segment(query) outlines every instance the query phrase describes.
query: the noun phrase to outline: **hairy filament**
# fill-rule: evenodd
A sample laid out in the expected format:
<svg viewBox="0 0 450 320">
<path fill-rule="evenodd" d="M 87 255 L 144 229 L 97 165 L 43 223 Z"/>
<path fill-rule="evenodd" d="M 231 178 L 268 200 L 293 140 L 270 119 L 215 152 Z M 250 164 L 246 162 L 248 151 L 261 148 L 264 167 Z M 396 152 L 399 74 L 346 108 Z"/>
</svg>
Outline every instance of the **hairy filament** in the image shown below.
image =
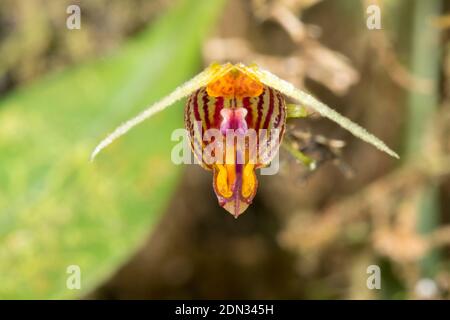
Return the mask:
<svg viewBox="0 0 450 320">
<path fill-rule="evenodd" d="M 199 74 L 176 89 L 170 94 L 159 101 L 151 105 L 135 117 L 125 122 L 118 127 L 98 144 L 95 148 L 90 157 L 90 160 L 93 161 L 99 152 L 110 144 L 115 140 L 129 131 L 133 127 L 170 106 L 177 101 L 191 94 L 200 88 L 205 86 L 213 79 L 229 71 L 232 67 L 232 65 L 221 66 L 216 64 L 213 64 L 204 71 Z"/>
<path fill-rule="evenodd" d="M 380 150 L 396 158 L 399 158 L 398 154 L 392 150 L 382 141 L 362 127 L 348 119 L 318 100 L 312 96 L 296 88 L 290 83 L 277 77 L 268 71 L 263 69 L 254 67 L 252 68 L 248 68 L 240 64 L 238 68 L 242 68 L 256 77 L 264 84 L 273 88 L 279 91 L 285 95 L 294 99 L 302 104 L 310 107 L 315 110 L 323 116 L 328 118 L 347 130 L 360 139 L 373 145 Z"/>
</svg>

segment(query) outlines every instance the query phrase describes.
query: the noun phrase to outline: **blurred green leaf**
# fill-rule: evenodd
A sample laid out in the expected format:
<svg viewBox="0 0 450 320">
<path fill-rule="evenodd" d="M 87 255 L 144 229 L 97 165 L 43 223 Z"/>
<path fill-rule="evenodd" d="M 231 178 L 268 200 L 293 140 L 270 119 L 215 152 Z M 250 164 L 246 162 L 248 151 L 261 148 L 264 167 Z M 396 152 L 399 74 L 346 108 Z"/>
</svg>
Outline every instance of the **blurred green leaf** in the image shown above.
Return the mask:
<svg viewBox="0 0 450 320">
<path fill-rule="evenodd" d="M 166 205 L 175 185 L 180 170 L 170 162 L 170 151 L 174 143 L 170 141 L 171 130 L 182 126 L 183 113 L 182 105 L 178 104 L 138 127 L 104 151 L 93 164 L 88 162 L 89 153 L 98 141 L 123 120 L 133 116 L 145 106 L 169 93 L 173 88 L 192 76 L 199 67 L 199 48 L 205 34 L 215 20 L 223 4 L 223 0 L 185 0 L 172 7 L 168 14 L 116 54 L 48 77 L 29 87 L 20 90 L 0 102 L 0 298 L 68 298 L 85 293 L 106 277 L 137 248 Z M 82 291 L 66 289 L 66 268 L 72 264 L 81 266 Z"/>
<path fill-rule="evenodd" d="M 409 110 L 406 137 L 406 156 L 410 158 L 416 157 L 418 152 L 424 149 L 426 133 L 429 127 L 433 125 L 432 120 L 439 104 L 439 79 L 441 75 L 440 66 L 440 37 L 439 30 L 431 25 L 427 20 L 430 17 L 439 16 L 442 4 L 440 0 L 432 0 L 426 1 L 414 0 L 413 5 L 413 20 L 411 62 L 411 69 L 413 73 L 429 80 L 432 85 L 432 90 L 426 94 L 414 91 L 409 92 L 408 99 Z M 420 234 L 426 235 L 435 230 L 439 224 L 439 192 L 436 185 L 429 185 L 422 189 L 421 203 L 418 209 L 417 228 Z M 439 251 L 433 249 L 421 260 L 421 277 L 435 277 L 439 263 L 440 257 Z"/>
</svg>

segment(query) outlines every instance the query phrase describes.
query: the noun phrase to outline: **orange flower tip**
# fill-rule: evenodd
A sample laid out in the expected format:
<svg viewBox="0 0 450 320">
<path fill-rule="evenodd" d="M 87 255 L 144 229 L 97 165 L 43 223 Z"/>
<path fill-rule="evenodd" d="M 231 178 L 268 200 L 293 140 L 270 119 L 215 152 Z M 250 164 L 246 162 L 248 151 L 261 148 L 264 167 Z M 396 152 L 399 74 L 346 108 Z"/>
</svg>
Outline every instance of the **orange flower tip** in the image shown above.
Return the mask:
<svg viewBox="0 0 450 320">
<path fill-rule="evenodd" d="M 255 97 L 259 96 L 263 92 L 264 86 L 260 81 L 244 71 L 245 69 L 235 66 L 225 73 L 220 75 L 211 81 L 207 86 L 207 92 L 209 96 L 216 97 L 232 98 Z"/>
</svg>

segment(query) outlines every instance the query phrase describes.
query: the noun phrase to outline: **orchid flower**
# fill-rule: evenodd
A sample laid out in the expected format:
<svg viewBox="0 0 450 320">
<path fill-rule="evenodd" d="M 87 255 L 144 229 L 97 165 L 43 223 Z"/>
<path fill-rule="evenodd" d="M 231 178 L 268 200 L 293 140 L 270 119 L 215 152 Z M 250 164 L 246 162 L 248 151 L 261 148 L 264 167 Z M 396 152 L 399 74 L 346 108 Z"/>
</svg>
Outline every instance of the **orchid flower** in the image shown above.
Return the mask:
<svg viewBox="0 0 450 320">
<path fill-rule="evenodd" d="M 399 158 L 385 143 L 358 125 L 302 90 L 296 88 L 290 83 L 255 65 L 234 64 L 228 63 L 223 65 L 212 64 L 202 72 L 176 89 L 167 96 L 150 106 L 135 117 L 122 124 L 98 144 L 92 153 L 91 160 L 95 158 L 99 152 L 133 127 L 168 107 L 182 98 L 188 97 L 185 106 L 185 127 L 188 133 L 192 150 L 200 165 L 213 173 L 213 187 L 220 205 L 236 217 L 243 213 L 251 203 L 256 193 L 258 183 L 255 171 L 270 165 L 282 142 L 287 118 L 301 117 L 305 115 L 299 109 L 286 104 L 286 97 L 294 100 L 300 105 L 309 107 L 321 115 L 335 122 L 359 138 L 394 157 Z M 208 139 L 203 138 L 207 132 L 213 132 Z M 234 134 L 233 140 L 229 140 L 228 136 L 230 132 Z M 252 152 L 255 147 L 258 153 Z M 252 137 L 249 133 L 255 133 Z"/>
</svg>

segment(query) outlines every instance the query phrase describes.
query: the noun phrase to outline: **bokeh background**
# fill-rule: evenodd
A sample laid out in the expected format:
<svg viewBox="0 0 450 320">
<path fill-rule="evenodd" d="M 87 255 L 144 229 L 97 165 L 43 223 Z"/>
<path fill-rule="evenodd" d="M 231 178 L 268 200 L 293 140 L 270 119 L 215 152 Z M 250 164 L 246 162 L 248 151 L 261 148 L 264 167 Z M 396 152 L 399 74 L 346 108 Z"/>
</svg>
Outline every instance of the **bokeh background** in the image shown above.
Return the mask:
<svg viewBox="0 0 450 320">
<path fill-rule="evenodd" d="M 34 299 L 84 298 L 89 299 L 243 298 L 342 299 L 448 299 L 450 295 L 450 2 L 442 0 L 321 0 L 91 0 L 87 1 L 1 0 L 0 5 L 0 299 Z M 282 148 L 280 174 L 261 177 L 257 196 L 248 210 L 237 220 L 218 206 L 212 187 L 212 175 L 195 165 L 175 166 L 170 159 L 172 130 L 183 126 L 183 102 L 177 104 L 138 127 L 108 148 L 94 163 L 87 162 L 91 150 L 106 133 L 201 70 L 212 61 L 255 62 L 309 92 L 377 135 L 402 156 L 398 161 L 358 140 L 330 121 L 313 116 L 307 119 L 289 120 L 289 146 L 299 149 L 318 161 L 319 167 L 311 173 Z M 370 30 L 366 27 L 367 7 L 373 3 L 381 8 L 382 30 Z M 73 3 L 81 7 L 81 30 L 66 29 L 67 7 Z M 82 290 L 70 290 L 66 287 L 67 269 L 71 264 L 80 266 Z M 369 290 L 366 283 L 369 265 L 379 265 L 382 277 L 380 290 Z"/>
</svg>

